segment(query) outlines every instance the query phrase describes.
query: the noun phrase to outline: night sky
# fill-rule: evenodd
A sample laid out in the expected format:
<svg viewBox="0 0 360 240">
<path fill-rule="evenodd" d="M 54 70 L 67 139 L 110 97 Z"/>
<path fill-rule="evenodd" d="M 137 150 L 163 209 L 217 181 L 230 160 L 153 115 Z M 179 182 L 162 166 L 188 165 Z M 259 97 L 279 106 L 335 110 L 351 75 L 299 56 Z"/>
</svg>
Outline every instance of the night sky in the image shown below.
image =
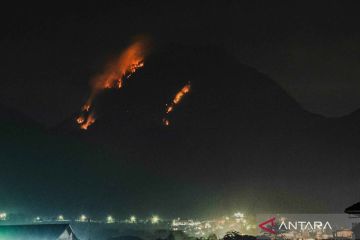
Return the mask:
<svg viewBox="0 0 360 240">
<path fill-rule="evenodd" d="M 0 175 L 0 211 L 77 215 L 84 212 L 100 216 L 110 213 L 127 216 L 134 213 L 140 215 L 158 214 L 170 217 L 220 215 L 239 209 L 253 213 L 270 212 L 340 212 L 360 198 L 359 192 L 360 122 L 360 72 L 359 68 L 360 42 L 358 7 L 356 2 L 324 1 L 311 2 L 227 1 L 187 2 L 121 1 L 112 4 L 94 3 L 64 5 L 27 3 L 23 5 L 15 4 L 1 7 L 0 70 L 0 147 L 0 160 L 2 171 Z M 102 91 L 96 99 L 96 122 L 86 131 L 80 130 L 75 122 L 81 107 L 90 95 L 90 80 L 103 71 L 107 63 L 118 56 L 139 35 L 149 39 L 149 53 L 144 62 L 144 66 L 128 79 L 121 90 L 113 89 Z M 171 124 L 167 127 L 162 124 L 165 106 L 182 87 L 190 81 L 191 91 L 169 116 Z"/>
</svg>

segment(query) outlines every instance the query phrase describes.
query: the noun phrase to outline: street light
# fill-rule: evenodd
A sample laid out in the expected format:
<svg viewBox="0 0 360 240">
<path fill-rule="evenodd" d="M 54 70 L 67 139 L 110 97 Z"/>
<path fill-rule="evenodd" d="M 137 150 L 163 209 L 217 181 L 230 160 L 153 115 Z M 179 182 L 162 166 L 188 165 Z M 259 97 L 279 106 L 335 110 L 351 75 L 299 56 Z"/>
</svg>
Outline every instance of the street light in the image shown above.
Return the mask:
<svg viewBox="0 0 360 240">
<path fill-rule="evenodd" d="M 151 222 L 152 224 L 156 224 L 159 223 L 160 219 L 158 216 L 155 215 L 151 217 Z"/>
<path fill-rule="evenodd" d="M 80 216 L 80 220 L 81 222 L 85 222 L 87 219 L 87 218 L 84 214 Z"/>
<path fill-rule="evenodd" d="M 136 215 L 135 217 L 134 215 L 130 217 L 130 223 L 136 223 Z"/>
<path fill-rule="evenodd" d="M 108 217 L 107 215 L 107 223 L 114 223 L 114 221 L 113 217 L 109 215 Z"/>
<path fill-rule="evenodd" d="M 238 212 L 234 213 L 234 216 L 237 218 L 243 218 L 244 216 L 245 215 L 241 212 Z"/>
</svg>

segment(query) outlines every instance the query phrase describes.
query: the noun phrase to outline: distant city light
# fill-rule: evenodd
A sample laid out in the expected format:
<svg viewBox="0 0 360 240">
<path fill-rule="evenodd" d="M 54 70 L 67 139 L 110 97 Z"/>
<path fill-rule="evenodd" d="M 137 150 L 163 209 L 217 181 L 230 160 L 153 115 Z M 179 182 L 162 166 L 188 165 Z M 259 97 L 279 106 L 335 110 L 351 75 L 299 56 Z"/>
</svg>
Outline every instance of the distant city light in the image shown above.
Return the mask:
<svg viewBox="0 0 360 240">
<path fill-rule="evenodd" d="M 239 218 L 243 218 L 244 216 L 244 214 L 240 212 L 236 212 L 235 214 L 234 212 L 234 217 Z"/>
<path fill-rule="evenodd" d="M 114 218 L 113 217 L 109 215 L 108 217 L 107 215 L 107 223 L 110 223 L 108 224 L 113 223 L 114 223 Z"/>
<path fill-rule="evenodd" d="M 141 227 L 152 229 L 156 226 L 162 225 L 165 229 L 169 228 L 169 230 L 176 231 L 182 231 L 189 236 L 198 238 L 214 234 L 221 239 L 226 233 L 234 231 L 238 232 L 242 235 L 253 235 L 257 233 L 258 226 L 255 218 L 251 215 L 244 214 L 240 212 L 237 212 L 227 218 L 224 214 L 223 216 L 210 219 L 186 219 L 176 218 L 171 220 L 163 219 L 156 215 L 148 216 L 150 217 L 144 219 L 137 217 L 134 215 L 130 215 L 125 219 L 116 219 L 110 215 L 108 215 L 104 218 L 101 219 L 91 218 L 83 214 L 74 219 L 77 222 L 82 222 L 86 225 L 91 224 L 104 224 L 115 223 L 120 225 L 125 224 L 129 225 L 136 224 L 136 228 Z M 63 215 L 59 215 L 54 218 L 54 216 L 47 216 L 43 215 L 25 219 L 24 221 L 30 221 L 34 224 L 43 224 L 47 223 L 52 224 L 54 220 L 59 222 L 63 221 L 67 221 Z M 2 219 L 8 221 L 12 219 L 11 218 L 9 213 L 0 212 L 0 224 Z M 326 236 L 326 238 L 316 238 L 319 239 L 329 239 L 325 232 L 320 236 Z M 278 218 L 280 219 L 287 220 L 284 218 Z M 72 217 L 67 218 L 72 220 Z M 128 226 L 122 226 L 126 228 Z"/>
<path fill-rule="evenodd" d="M 152 224 L 156 224 L 159 223 L 160 219 L 158 216 L 155 215 L 151 217 L 151 222 Z"/>
<path fill-rule="evenodd" d="M 130 217 L 130 223 L 136 223 L 137 219 L 136 220 L 136 215 L 135 217 L 134 215 Z"/>
<path fill-rule="evenodd" d="M 79 220 L 81 221 L 79 222 L 85 222 L 87 219 L 86 215 L 82 214 L 84 215 L 81 215 Z"/>
<path fill-rule="evenodd" d="M 254 234 L 257 228 L 257 226 L 251 217 L 239 211 L 229 215 L 223 215 L 220 217 L 212 219 L 185 219 L 177 218 L 169 220 L 163 219 L 157 214 L 151 215 L 147 219 L 142 219 L 134 215 L 130 215 L 125 219 L 116 219 L 111 215 L 106 215 L 106 217 L 102 219 L 97 219 L 95 218 L 90 220 L 89 216 L 82 214 L 75 218 L 75 221 L 84 223 L 84 224 L 89 222 L 104 224 L 135 224 L 139 227 L 143 225 L 155 226 L 165 223 L 164 227 L 168 226 L 172 231 L 182 231 L 190 236 L 204 237 L 210 234 L 215 234 L 218 236 L 222 236 L 228 232 L 233 231 L 237 231 L 242 234 Z M 32 221 L 35 224 L 40 224 L 55 221 L 59 222 L 68 221 L 61 213 L 56 218 L 44 216 L 35 216 Z M 0 212 L 0 224 L 2 219 L 8 221 L 9 218 L 5 212 Z"/>
</svg>

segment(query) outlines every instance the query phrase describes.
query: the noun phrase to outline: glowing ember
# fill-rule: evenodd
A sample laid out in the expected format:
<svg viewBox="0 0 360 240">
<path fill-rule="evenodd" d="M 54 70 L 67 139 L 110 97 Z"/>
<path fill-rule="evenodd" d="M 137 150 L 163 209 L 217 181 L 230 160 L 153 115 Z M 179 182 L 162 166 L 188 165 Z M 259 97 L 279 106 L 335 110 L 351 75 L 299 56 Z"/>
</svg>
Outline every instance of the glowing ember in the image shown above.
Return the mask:
<svg viewBox="0 0 360 240">
<path fill-rule="evenodd" d="M 185 95 L 190 91 L 190 83 L 189 83 L 186 85 L 177 93 L 172 101 L 172 103 L 167 106 L 166 113 L 168 113 L 172 112 L 175 106 L 176 105 L 180 102 Z"/>
<path fill-rule="evenodd" d="M 89 126 L 91 126 L 94 122 L 95 124 L 95 118 L 93 113 L 89 114 L 85 122 L 83 122 L 80 126 L 81 129 L 86 130 L 87 130 Z"/>
<path fill-rule="evenodd" d="M 123 79 L 131 76 L 138 69 L 144 66 L 144 63 L 143 63 L 146 51 L 145 48 L 146 43 L 143 41 L 137 41 L 129 46 L 118 58 L 117 60 L 109 64 L 103 73 L 97 76 L 93 81 L 93 91 L 96 92 L 103 89 L 108 88 L 112 88 L 114 87 L 121 88 L 123 84 Z"/>
<path fill-rule="evenodd" d="M 190 90 L 190 84 L 188 84 L 184 86 L 176 95 L 173 101 L 174 104 L 178 104 L 181 100 L 185 94 L 187 94 Z"/>
<path fill-rule="evenodd" d="M 92 92 L 87 102 L 83 108 L 89 110 L 96 95 L 102 90 L 112 88 L 122 88 L 124 78 L 128 78 L 138 69 L 144 66 L 143 62 L 145 57 L 146 51 L 146 42 L 143 40 L 132 43 L 115 61 L 110 63 L 102 74 L 100 74 L 93 79 L 91 83 L 92 87 Z"/>
<path fill-rule="evenodd" d="M 173 105 L 171 105 L 167 107 L 166 112 L 166 113 L 170 113 L 173 109 Z"/>
<path fill-rule="evenodd" d="M 125 78 L 127 79 L 140 68 L 144 66 L 144 59 L 147 51 L 146 50 L 147 41 L 143 39 L 134 42 L 126 49 L 122 53 L 117 59 L 109 64 L 105 69 L 103 73 L 98 75 L 91 81 L 91 85 L 92 89 L 90 96 L 82 108 L 82 112 L 88 112 L 92 109 L 92 105 L 93 101 L 100 91 L 111 88 L 123 88 L 123 81 Z M 76 121 L 80 126 L 80 128 L 85 130 L 96 121 L 93 117 L 93 114 L 90 114 L 86 120 L 79 117 Z"/>
<path fill-rule="evenodd" d="M 169 126 L 170 125 L 170 121 L 168 119 L 164 118 L 163 119 L 163 123 L 165 126 Z"/>
<path fill-rule="evenodd" d="M 82 111 L 84 111 L 88 112 L 90 108 L 90 105 L 89 104 L 85 104 L 82 108 Z"/>
<path fill-rule="evenodd" d="M 83 116 L 79 116 L 76 120 L 78 124 L 80 124 L 84 123 L 85 120 Z"/>
<path fill-rule="evenodd" d="M 173 111 L 176 105 L 180 103 L 184 96 L 189 93 L 191 86 L 189 82 L 188 84 L 183 87 L 174 97 L 172 101 L 168 106 L 167 104 L 166 113 L 167 114 L 168 114 Z M 167 118 L 163 118 L 163 124 L 166 126 L 168 126 L 170 123 L 168 119 Z"/>
</svg>

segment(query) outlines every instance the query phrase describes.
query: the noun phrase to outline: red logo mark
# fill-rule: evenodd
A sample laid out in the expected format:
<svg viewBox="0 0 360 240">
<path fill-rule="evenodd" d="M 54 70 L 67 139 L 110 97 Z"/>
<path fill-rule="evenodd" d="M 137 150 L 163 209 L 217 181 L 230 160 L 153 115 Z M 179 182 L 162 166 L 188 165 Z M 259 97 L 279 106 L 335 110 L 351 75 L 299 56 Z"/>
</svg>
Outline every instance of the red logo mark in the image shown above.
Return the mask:
<svg viewBox="0 0 360 240">
<path fill-rule="evenodd" d="M 266 221 L 259 224 L 259 227 L 263 230 L 267 232 L 272 234 L 276 234 L 276 232 L 271 228 L 265 227 L 270 224 L 271 224 L 272 227 L 276 226 L 275 225 L 275 217 L 272 218 Z"/>
</svg>

